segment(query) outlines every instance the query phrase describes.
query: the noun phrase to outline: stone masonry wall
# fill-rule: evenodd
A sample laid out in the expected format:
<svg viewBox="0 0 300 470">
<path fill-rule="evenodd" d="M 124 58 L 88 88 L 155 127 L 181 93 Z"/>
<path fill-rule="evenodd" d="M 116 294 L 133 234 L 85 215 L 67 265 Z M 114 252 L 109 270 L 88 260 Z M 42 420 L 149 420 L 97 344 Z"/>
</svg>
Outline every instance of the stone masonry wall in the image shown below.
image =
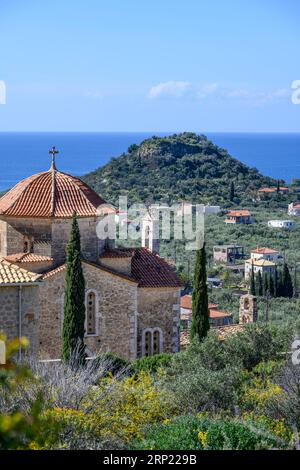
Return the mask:
<svg viewBox="0 0 300 470">
<path fill-rule="evenodd" d="M 22 327 L 22 336 L 26 336 L 30 342 L 30 348 L 32 351 L 36 351 L 38 346 L 38 339 L 37 328 L 39 317 L 39 286 L 23 286 L 21 290 Z M 7 335 L 8 339 L 13 339 L 19 337 L 19 287 L 4 287 L 0 286 L 0 331 L 4 332 Z"/>
<path fill-rule="evenodd" d="M 90 261 L 96 262 L 103 249 L 103 242 L 97 238 L 96 228 L 98 221 L 98 217 L 91 217 L 87 218 L 78 218 L 78 222 L 81 236 L 81 247 L 84 258 Z M 65 249 L 70 237 L 72 219 L 54 219 L 52 226 L 52 256 L 57 264 L 65 260 Z"/>
<path fill-rule="evenodd" d="M 131 267 L 132 257 L 130 256 L 131 257 L 117 258 L 101 258 L 100 261 L 102 265 L 107 267 L 111 269 L 129 276 L 131 275 Z"/>
<path fill-rule="evenodd" d="M 172 353 L 178 352 L 180 347 L 180 291 L 177 289 L 167 289 L 161 288 L 155 289 L 151 288 L 138 288 L 138 324 L 137 333 L 138 357 L 142 357 L 142 334 L 144 329 L 157 327 L 161 329 L 163 333 L 163 352 Z"/>
<path fill-rule="evenodd" d="M 8 217 L 0 221 L 0 234 L 2 239 L 1 248 L 1 254 L 4 256 L 16 253 L 20 253 L 23 252 L 24 246 L 24 235 L 31 236 L 37 240 L 47 242 L 51 241 L 51 223 L 50 219 L 20 218 L 14 218 Z M 39 254 L 49 254 L 40 252 Z"/>
<path fill-rule="evenodd" d="M 85 341 L 88 349 L 91 354 L 110 351 L 125 358 L 132 359 L 136 358 L 136 322 L 137 288 L 136 284 L 126 281 L 119 277 L 105 272 L 87 263 L 83 263 L 83 268 L 86 284 L 86 291 L 93 290 L 96 294 L 98 307 L 97 324 L 97 335 L 87 336 Z M 40 355 L 44 358 L 59 358 L 61 350 L 61 336 L 63 320 L 63 301 L 65 285 L 65 269 L 47 279 L 42 287 L 42 293 L 40 303 L 40 323 L 39 327 Z"/>
</svg>

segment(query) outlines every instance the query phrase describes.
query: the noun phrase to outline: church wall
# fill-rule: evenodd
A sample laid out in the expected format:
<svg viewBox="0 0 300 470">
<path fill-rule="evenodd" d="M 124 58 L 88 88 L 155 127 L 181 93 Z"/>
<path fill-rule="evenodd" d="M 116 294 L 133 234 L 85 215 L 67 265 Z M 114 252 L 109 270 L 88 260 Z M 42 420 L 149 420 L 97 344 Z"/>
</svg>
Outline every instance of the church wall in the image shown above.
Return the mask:
<svg viewBox="0 0 300 470">
<path fill-rule="evenodd" d="M 93 290 L 96 295 L 98 307 L 96 313 L 97 334 L 86 337 L 85 341 L 89 351 L 93 354 L 110 351 L 125 358 L 132 359 L 136 358 L 136 309 L 137 285 L 107 273 L 84 262 L 83 268 L 86 284 L 86 291 Z M 41 357 L 46 358 L 59 358 L 61 351 L 61 335 L 63 320 L 63 300 L 65 285 L 65 269 L 45 280 L 42 290 L 40 304 L 40 323 L 39 332 Z"/>
<path fill-rule="evenodd" d="M 38 346 L 37 330 L 39 311 L 39 288 L 36 286 L 23 286 L 21 292 L 21 296 L 22 300 L 21 304 L 22 316 L 22 336 L 26 336 L 30 342 L 30 351 L 36 351 Z M 0 331 L 4 332 L 7 335 L 8 339 L 16 339 L 19 335 L 19 286 L 14 287 L 0 287 Z"/>
<path fill-rule="evenodd" d="M 129 257 L 119 258 L 101 258 L 100 261 L 102 265 L 121 273 L 130 276 L 131 274 L 131 266 L 132 258 L 130 255 Z"/>
<path fill-rule="evenodd" d="M 78 218 L 78 222 L 81 236 L 81 245 L 82 253 L 85 259 L 96 262 L 103 249 L 104 242 L 98 239 L 96 231 L 96 228 L 98 221 L 97 217 L 89 217 L 87 218 Z M 72 219 L 54 219 L 52 225 L 52 256 L 57 263 L 63 262 L 65 259 L 65 247 L 69 240 L 71 229 Z"/>
<path fill-rule="evenodd" d="M 51 242 L 51 223 L 50 219 L 22 218 L 14 218 L 10 217 L 5 220 L 0 221 L 0 233 L 2 240 L 1 247 L 1 254 L 5 256 L 16 253 L 22 253 L 24 250 L 24 236 L 27 235 L 32 237 L 37 240 L 47 242 Z M 45 253 L 39 249 L 39 254 L 43 254 L 48 255 L 49 253 Z"/>
<path fill-rule="evenodd" d="M 138 353 L 138 357 L 142 357 L 142 346 L 143 330 L 150 328 L 160 328 L 163 333 L 163 352 L 174 353 L 179 351 L 180 337 L 180 290 L 169 288 L 138 288 L 138 326 L 137 331 Z"/>
</svg>

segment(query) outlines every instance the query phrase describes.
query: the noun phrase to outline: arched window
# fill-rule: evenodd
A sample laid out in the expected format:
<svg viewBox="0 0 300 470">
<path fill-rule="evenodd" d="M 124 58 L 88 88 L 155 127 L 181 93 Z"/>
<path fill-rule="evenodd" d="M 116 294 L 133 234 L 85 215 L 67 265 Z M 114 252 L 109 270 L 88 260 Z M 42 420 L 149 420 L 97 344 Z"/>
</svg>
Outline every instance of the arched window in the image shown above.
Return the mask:
<svg viewBox="0 0 300 470">
<path fill-rule="evenodd" d="M 149 356 L 151 355 L 152 345 L 152 333 L 149 331 L 148 330 L 145 334 L 145 343 L 144 354 L 145 356 Z"/>
<path fill-rule="evenodd" d="M 150 249 L 150 229 L 149 225 L 148 225 L 145 230 L 145 248 Z"/>
<path fill-rule="evenodd" d="M 160 352 L 160 332 L 157 330 L 153 332 L 153 355 L 161 353 Z"/>
<path fill-rule="evenodd" d="M 142 336 L 142 355 L 145 356 L 150 356 L 162 353 L 163 351 L 163 334 L 161 329 L 159 328 L 149 328 L 145 330 L 144 329 Z"/>
<path fill-rule="evenodd" d="M 89 335 L 95 335 L 96 333 L 96 296 L 95 292 L 91 291 L 90 290 L 87 294 L 86 299 L 86 334 Z"/>
</svg>

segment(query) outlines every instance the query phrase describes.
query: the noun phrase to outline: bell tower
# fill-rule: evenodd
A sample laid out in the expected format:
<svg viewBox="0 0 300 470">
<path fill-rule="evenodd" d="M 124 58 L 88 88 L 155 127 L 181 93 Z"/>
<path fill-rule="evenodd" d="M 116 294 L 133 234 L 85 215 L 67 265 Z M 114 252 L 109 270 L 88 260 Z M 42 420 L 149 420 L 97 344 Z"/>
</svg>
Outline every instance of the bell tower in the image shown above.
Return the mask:
<svg viewBox="0 0 300 470">
<path fill-rule="evenodd" d="M 241 324 L 245 324 L 257 322 L 258 316 L 257 299 L 258 298 L 250 294 L 246 294 L 241 297 L 240 300 L 239 322 Z"/>
<path fill-rule="evenodd" d="M 153 252 L 159 253 L 159 218 L 156 217 L 148 211 L 142 221 L 142 232 L 141 236 L 142 240 L 142 247 L 146 248 Z"/>
</svg>

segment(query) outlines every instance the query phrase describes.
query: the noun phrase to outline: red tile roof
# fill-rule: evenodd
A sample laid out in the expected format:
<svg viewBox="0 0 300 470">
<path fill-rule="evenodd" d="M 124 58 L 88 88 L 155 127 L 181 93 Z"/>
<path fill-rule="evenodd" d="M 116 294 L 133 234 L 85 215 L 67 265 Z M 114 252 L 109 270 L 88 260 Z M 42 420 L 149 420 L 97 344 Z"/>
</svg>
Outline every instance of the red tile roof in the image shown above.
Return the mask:
<svg viewBox="0 0 300 470">
<path fill-rule="evenodd" d="M 123 249 L 110 250 L 102 254 L 103 258 L 107 257 L 117 257 L 132 256 L 131 267 L 131 276 L 139 283 L 139 287 L 159 288 L 160 287 L 182 287 L 182 284 L 176 273 L 169 263 L 157 254 L 152 252 L 145 248 L 121 248 Z"/>
<path fill-rule="evenodd" d="M 97 215 L 97 208 L 106 202 L 88 186 L 78 178 L 72 176 L 65 173 L 60 172 L 55 169 L 50 169 L 49 171 L 34 175 L 20 182 L 0 199 L 0 214 L 3 215 L 21 217 L 55 217 L 60 218 L 67 217 L 71 217 L 74 212 L 80 217 Z"/>
<path fill-rule="evenodd" d="M 251 215 L 249 210 L 232 210 L 227 213 L 227 216 L 234 217 L 249 216 Z"/>
<path fill-rule="evenodd" d="M 259 247 L 250 251 L 252 252 L 250 253 L 265 254 L 272 254 L 279 253 L 278 250 L 270 249 L 266 247 Z"/>
<path fill-rule="evenodd" d="M 277 187 L 266 187 L 258 190 L 258 192 L 263 193 L 276 193 L 277 191 Z M 286 187 L 281 187 L 280 186 L 279 191 L 284 192 L 286 192 L 290 189 Z"/>
<path fill-rule="evenodd" d="M 48 262 L 53 262 L 53 258 L 46 256 L 40 255 L 33 253 L 18 253 L 10 255 L 4 257 L 7 261 L 19 263 L 29 263 Z"/>
<path fill-rule="evenodd" d="M 192 309 L 192 296 L 190 295 L 185 295 L 181 297 L 181 308 L 188 309 Z M 213 303 L 209 303 L 208 307 L 209 309 L 210 310 L 217 309 L 218 306 L 217 305 Z"/>
<path fill-rule="evenodd" d="M 210 309 L 209 312 L 209 317 L 212 318 L 223 318 L 232 317 L 232 314 L 227 312 L 215 310 L 214 309 Z"/>
<path fill-rule="evenodd" d="M 0 285 L 21 284 L 35 283 L 41 279 L 41 275 L 39 274 L 33 273 L 3 259 L 0 259 Z"/>
</svg>

